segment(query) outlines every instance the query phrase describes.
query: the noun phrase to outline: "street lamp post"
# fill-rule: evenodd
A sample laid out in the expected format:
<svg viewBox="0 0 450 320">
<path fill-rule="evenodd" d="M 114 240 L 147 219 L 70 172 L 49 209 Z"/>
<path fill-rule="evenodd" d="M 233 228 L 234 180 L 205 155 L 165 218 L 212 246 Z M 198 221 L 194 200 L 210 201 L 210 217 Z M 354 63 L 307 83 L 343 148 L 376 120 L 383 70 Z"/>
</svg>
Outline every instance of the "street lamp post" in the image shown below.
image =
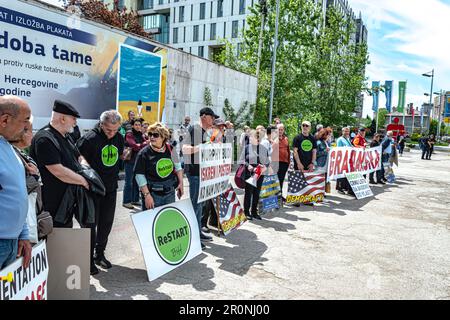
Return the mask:
<svg viewBox="0 0 450 320">
<path fill-rule="evenodd" d="M 427 77 L 431 77 L 431 87 L 429 97 L 430 97 L 429 102 L 429 107 L 431 107 L 432 99 L 433 90 L 434 78 L 434 67 L 431 72 L 426 73 L 422 74 L 422 76 Z M 427 94 L 426 94 L 427 96 L 429 95 Z"/>
<path fill-rule="evenodd" d="M 439 91 L 441 92 L 434 92 L 435 95 L 439 95 L 439 101 L 438 118 L 438 122 L 437 135 L 437 139 L 440 140 L 440 136 L 441 122 L 441 115 L 442 99 L 444 91 L 442 90 Z"/>
<path fill-rule="evenodd" d="M 279 20 L 280 0 L 277 0 L 276 5 L 276 14 L 275 31 L 275 35 L 273 52 L 272 67 L 271 92 L 270 90 L 270 102 L 269 119 L 269 123 L 272 123 L 272 113 L 273 109 L 274 91 L 275 79 L 276 59 L 278 43 L 278 32 Z"/>
<path fill-rule="evenodd" d="M 259 79 L 260 66 L 262 49 L 263 39 L 263 33 L 265 21 L 265 17 L 267 13 L 267 7 L 266 0 L 260 0 L 259 3 L 261 7 L 260 9 L 261 11 L 261 23 L 259 39 L 258 54 L 256 73 L 257 83 Z"/>
</svg>

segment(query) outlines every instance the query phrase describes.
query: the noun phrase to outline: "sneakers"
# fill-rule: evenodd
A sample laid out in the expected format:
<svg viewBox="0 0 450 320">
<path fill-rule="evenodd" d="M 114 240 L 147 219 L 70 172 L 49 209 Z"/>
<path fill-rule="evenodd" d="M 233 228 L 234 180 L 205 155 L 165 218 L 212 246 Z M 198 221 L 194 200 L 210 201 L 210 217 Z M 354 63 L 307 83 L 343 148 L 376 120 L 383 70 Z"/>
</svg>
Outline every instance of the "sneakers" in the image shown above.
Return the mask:
<svg viewBox="0 0 450 320">
<path fill-rule="evenodd" d="M 103 268 L 104 269 L 109 269 L 113 266 L 112 265 L 105 257 L 103 253 L 101 254 L 97 254 L 94 258 L 94 260 L 95 264 Z"/>
<path fill-rule="evenodd" d="M 99 273 L 99 271 L 95 264 L 96 263 L 91 262 L 90 269 L 90 275 L 95 275 Z"/>
<path fill-rule="evenodd" d="M 379 182 L 377 183 L 384 185 L 387 184 L 382 180 Z"/>
<path fill-rule="evenodd" d="M 200 240 L 203 241 L 213 241 L 213 238 L 210 236 L 206 235 L 201 232 L 200 233 Z"/>
<path fill-rule="evenodd" d="M 128 209 L 134 209 L 134 207 L 132 203 L 124 203 L 122 206 Z"/>
<path fill-rule="evenodd" d="M 251 215 L 247 214 L 246 215 L 247 220 L 251 221 L 252 219 L 253 221 L 253 217 Z"/>
<path fill-rule="evenodd" d="M 258 214 L 252 214 L 252 218 L 259 220 L 262 220 L 261 216 Z"/>
<path fill-rule="evenodd" d="M 370 179 L 369 184 L 377 184 L 377 182 L 373 180 L 371 180 Z"/>
<path fill-rule="evenodd" d="M 205 226 L 201 228 L 201 231 L 205 233 L 210 233 L 210 229 L 207 227 Z"/>
<path fill-rule="evenodd" d="M 201 243 L 201 249 L 204 250 L 206 249 L 206 245 L 202 242 Z"/>
</svg>

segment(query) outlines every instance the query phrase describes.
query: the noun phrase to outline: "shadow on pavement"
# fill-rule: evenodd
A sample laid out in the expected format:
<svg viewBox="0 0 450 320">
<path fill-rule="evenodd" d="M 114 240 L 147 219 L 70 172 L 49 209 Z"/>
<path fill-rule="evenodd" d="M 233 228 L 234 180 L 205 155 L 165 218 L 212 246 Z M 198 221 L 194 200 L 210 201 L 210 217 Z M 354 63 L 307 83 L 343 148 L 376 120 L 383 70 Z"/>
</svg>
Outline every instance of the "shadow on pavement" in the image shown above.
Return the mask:
<svg viewBox="0 0 450 320">
<path fill-rule="evenodd" d="M 161 284 L 166 283 L 177 285 L 191 285 L 198 291 L 206 291 L 213 290 L 216 285 L 212 280 L 214 277 L 214 270 L 200 261 L 207 256 L 203 253 L 192 260 L 161 277 L 149 283 L 146 269 L 134 269 L 118 265 L 113 265 L 113 267 L 106 272 L 101 270 L 99 274 L 94 277 L 107 292 L 96 291 L 93 285 L 90 286 L 91 294 L 91 298 L 101 300 L 106 299 L 110 300 L 115 299 L 127 300 L 137 296 L 141 299 L 160 300 L 164 300 L 171 299 L 171 297 L 156 290 Z"/>
<path fill-rule="evenodd" d="M 256 234 L 250 231 L 242 229 L 238 229 L 226 236 L 226 243 L 234 246 L 232 247 L 215 244 L 214 242 L 206 243 L 207 247 L 208 247 L 206 251 L 213 256 L 218 257 L 217 262 L 221 264 L 219 269 L 241 276 L 245 275 L 253 265 L 261 265 L 261 263 L 267 261 L 267 259 L 261 257 L 267 249 L 267 245 L 257 240 Z"/>
</svg>

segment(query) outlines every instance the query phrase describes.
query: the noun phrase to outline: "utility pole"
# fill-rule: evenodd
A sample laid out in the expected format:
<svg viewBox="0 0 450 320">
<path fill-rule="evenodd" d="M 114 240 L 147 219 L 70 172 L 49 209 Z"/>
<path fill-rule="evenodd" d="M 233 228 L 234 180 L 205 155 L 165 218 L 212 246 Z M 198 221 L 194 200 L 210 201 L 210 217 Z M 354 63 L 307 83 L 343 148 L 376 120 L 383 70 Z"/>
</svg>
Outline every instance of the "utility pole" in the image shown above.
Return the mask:
<svg viewBox="0 0 450 320">
<path fill-rule="evenodd" d="M 260 0 L 259 3 L 261 7 L 260 9 L 261 17 L 261 22 L 259 39 L 258 54 L 256 73 L 257 83 L 259 79 L 260 66 L 262 50 L 263 38 L 263 33 L 265 22 L 265 18 L 267 14 L 267 7 L 266 0 Z"/>
<path fill-rule="evenodd" d="M 272 67 L 272 78 L 271 83 L 270 102 L 269 119 L 269 123 L 272 123 L 272 115 L 273 107 L 274 91 L 275 79 L 276 63 L 276 59 L 278 43 L 278 36 L 279 16 L 279 12 L 280 0 L 276 0 L 276 14 L 275 31 L 275 35 L 273 52 Z"/>
</svg>

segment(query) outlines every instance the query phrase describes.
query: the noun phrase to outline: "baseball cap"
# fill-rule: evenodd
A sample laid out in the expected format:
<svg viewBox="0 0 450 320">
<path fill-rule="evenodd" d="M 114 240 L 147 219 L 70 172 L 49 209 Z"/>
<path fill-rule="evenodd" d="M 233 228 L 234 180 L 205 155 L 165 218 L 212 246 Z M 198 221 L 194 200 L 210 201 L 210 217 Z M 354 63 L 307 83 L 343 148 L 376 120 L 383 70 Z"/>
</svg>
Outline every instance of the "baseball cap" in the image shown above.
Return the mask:
<svg viewBox="0 0 450 320">
<path fill-rule="evenodd" d="M 204 115 L 208 115 L 212 116 L 217 119 L 218 117 L 219 119 L 219 116 L 215 114 L 213 110 L 212 109 L 208 107 L 205 107 L 200 110 L 200 116 Z"/>
</svg>

